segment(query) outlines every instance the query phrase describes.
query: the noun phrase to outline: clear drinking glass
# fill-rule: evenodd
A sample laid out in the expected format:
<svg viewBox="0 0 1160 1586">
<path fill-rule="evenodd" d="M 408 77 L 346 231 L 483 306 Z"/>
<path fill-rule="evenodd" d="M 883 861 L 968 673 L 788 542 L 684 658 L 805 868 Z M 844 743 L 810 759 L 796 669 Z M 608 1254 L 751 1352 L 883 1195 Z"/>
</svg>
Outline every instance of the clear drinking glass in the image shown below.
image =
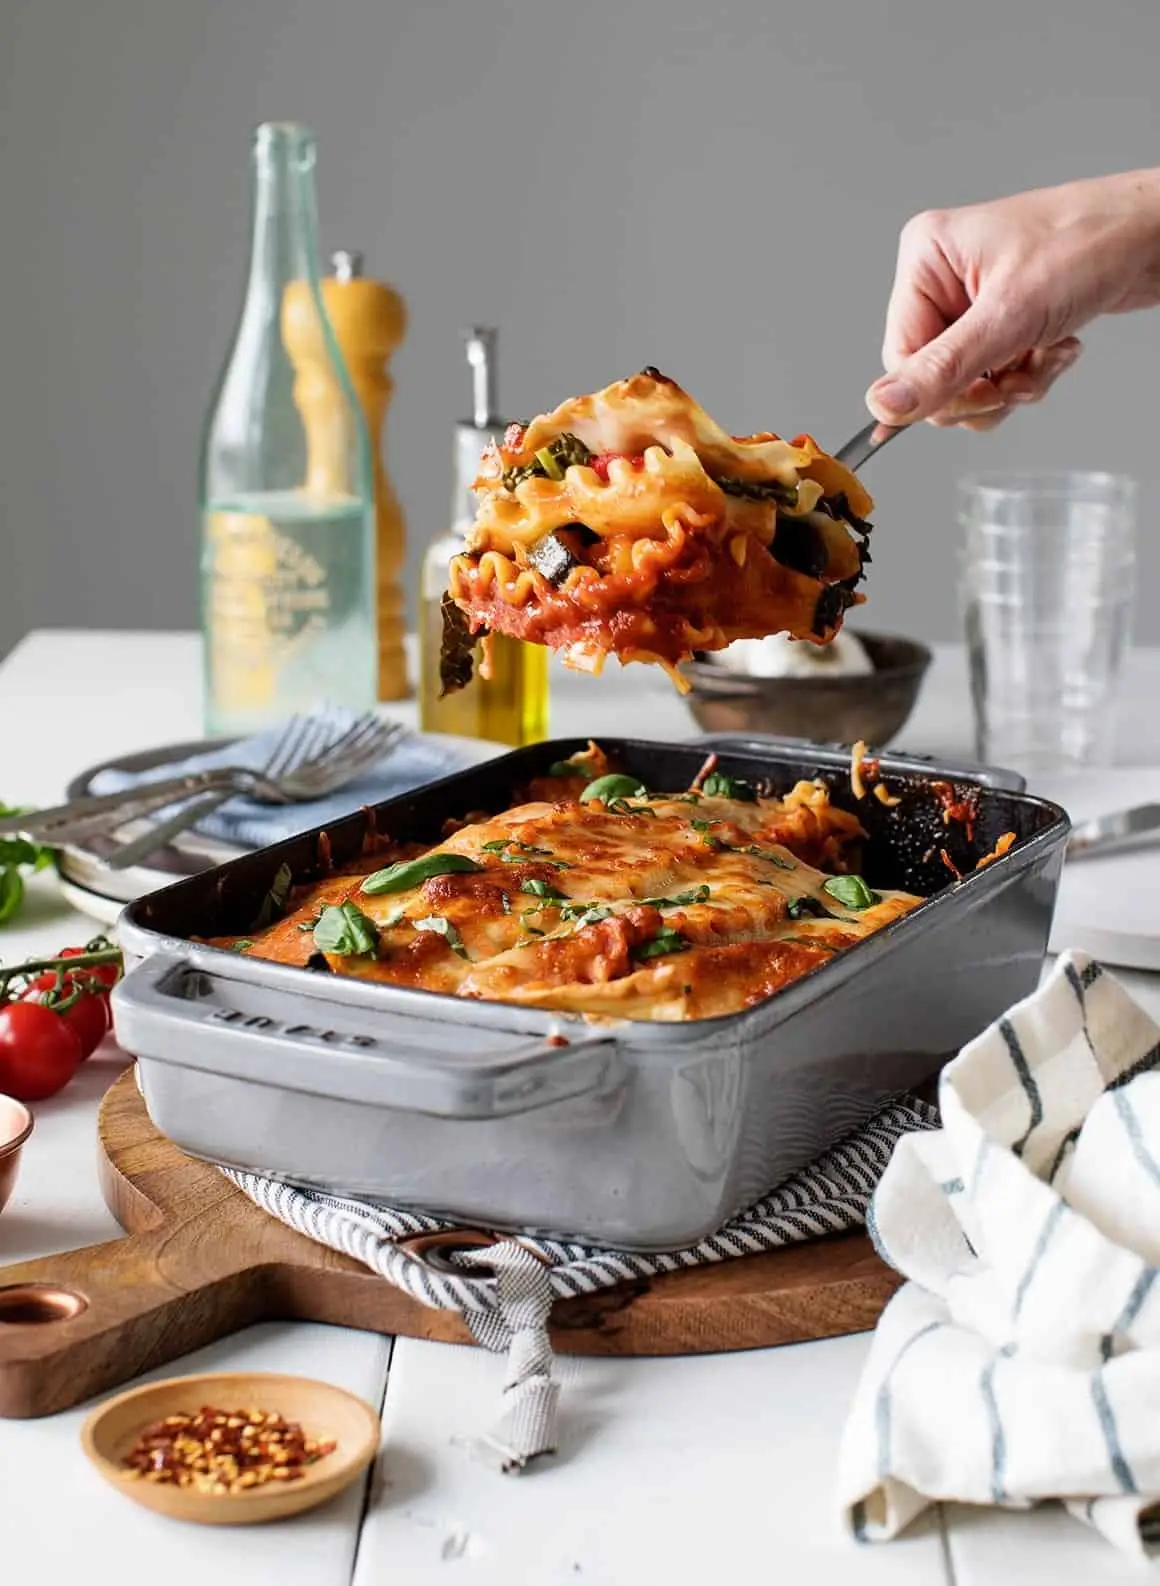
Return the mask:
<svg viewBox="0 0 1160 1586">
<path fill-rule="evenodd" d="M 1098 471 L 980 473 L 958 482 L 959 520 L 963 534 L 961 591 L 974 711 L 976 754 L 981 761 L 1022 771 L 1065 769 L 1113 760 L 1118 685 L 1131 630 L 1135 576 L 1136 482 L 1128 477 Z"/>
</svg>

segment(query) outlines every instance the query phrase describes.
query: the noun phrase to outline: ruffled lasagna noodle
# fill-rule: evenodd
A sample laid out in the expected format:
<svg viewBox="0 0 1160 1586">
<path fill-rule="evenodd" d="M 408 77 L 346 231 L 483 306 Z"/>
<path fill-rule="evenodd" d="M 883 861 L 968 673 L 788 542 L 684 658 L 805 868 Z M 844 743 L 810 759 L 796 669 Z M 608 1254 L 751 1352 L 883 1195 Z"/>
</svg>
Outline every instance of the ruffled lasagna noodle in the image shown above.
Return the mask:
<svg viewBox="0 0 1160 1586">
<path fill-rule="evenodd" d="M 479 638 L 493 631 L 553 647 L 573 667 L 598 673 L 607 657 L 660 663 L 685 687 L 675 667 L 696 652 L 718 650 L 737 639 L 783 632 L 822 644 L 839 632 L 846 609 L 859 602 L 872 502 L 855 475 L 821 450 L 808 434 L 787 441 L 771 433 L 730 437 L 674 382 L 649 368 L 592 395 L 574 398 L 525 426 L 511 425 L 501 446 L 488 448 L 475 486 L 479 509 L 464 552 L 451 561 L 446 602 L 444 688 L 460 686 L 471 677 L 470 651 Z"/>
<path fill-rule="evenodd" d="M 286 917 L 232 946 L 251 956 L 449 995 L 552 1009 L 599 1018 L 676 1021 L 730 1014 L 767 998 L 920 904 L 916 895 L 870 889 L 855 870 L 863 829 L 854 815 L 831 803 L 825 784 L 803 780 L 783 797 L 770 797 L 714 771 L 694 789 L 673 793 L 642 790 L 634 780 L 611 773 L 600 749 L 595 746 L 520 792 L 521 802 L 497 815 L 473 819 L 430 850 L 406 853 L 393 869 L 371 859 L 359 874 L 338 874 L 297 892 Z"/>
</svg>

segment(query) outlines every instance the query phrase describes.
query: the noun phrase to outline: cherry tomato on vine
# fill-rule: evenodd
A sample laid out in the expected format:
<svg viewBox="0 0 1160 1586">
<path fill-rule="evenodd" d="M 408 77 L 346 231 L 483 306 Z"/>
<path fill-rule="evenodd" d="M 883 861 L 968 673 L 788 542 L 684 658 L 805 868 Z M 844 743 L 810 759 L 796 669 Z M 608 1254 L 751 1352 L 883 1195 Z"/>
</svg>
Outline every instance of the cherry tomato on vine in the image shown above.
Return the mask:
<svg viewBox="0 0 1160 1586">
<path fill-rule="evenodd" d="M 49 1007 L 34 1002 L 16 1001 L 0 1006 L 0 1092 L 25 1102 L 43 1100 L 61 1090 L 75 1074 L 81 1062 L 81 1043 L 75 1031 Z"/>
<path fill-rule="evenodd" d="M 116 983 L 120 972 L 119 967 L 114 961 L 104 964 L 87 966 L 84 972 L 100 979 L 105 986 L 110 988 Z M 86 946 L 64 948 L 57 956 L 61 958 L 68 958 L 84 955 L 90 951 Z"/>
<path fill-rule="evenodd" d="M 80 1043 L 82 1060 L 87 1059 L 101 1042 L 110 1027 L 111 1019 L 107 992 L 95 988 L 104 984 L 95 977 L 85 980 L 90 971 L 80 971 L 75 975 L 64 975 L 58 994 L 61 1001 L 75 998 L 68 1007 L 52 1009 L 76 1034 Z M 58 974 L 51 971 L 39 975 L 30 984 L 20 1000 L 52 1005 L 47 998 L 58 989 Z"/>
</svg>

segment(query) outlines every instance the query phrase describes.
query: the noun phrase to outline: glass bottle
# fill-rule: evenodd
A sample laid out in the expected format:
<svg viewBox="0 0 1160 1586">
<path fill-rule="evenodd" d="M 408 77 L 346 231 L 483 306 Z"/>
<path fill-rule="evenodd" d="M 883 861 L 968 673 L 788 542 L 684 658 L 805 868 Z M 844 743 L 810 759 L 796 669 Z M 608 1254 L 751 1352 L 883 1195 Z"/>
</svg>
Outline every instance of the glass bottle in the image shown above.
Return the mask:
<svg viewBox="0 0 1160 1586">
<path fill-rule="evenodd" d="M 316 141 L 308 130 L 295 124 L 267 123 L 256 128 L 252 144 L 252 236 L 249 273 L 242 310 L 205 426 L 200 468 L 202 618 L 206 730 L 213 734 L 245 733 L 328 702 L 362 711 L 376 701 L 374 518 L 371 454 L 365 424 L 323 304 L 319 282 L 315 188 Z"/>
<path fill-rule="evenodd" d="M 451 529 L 428 548 L 421 567 L 419 597 L 420 672 L 420 723 L 422 730 L 485 739 L 514 746 L 540 741 L 548 737 L 549 657 L 546 648 L 496 634 L 491 639 L 491 678 L 480 677 L 478 651 L 473 679 L 467 687 L 440 699 L 439 657 L 442 631 L 441 600 L 447 586 L 449 560 L 463 549 L 464 538 L 476 514 L 473 484 L 485 446 L 501 440 L 508 422 L 495 414 L 495 330 L 476 326 L 467 335 L 467 358 L 473 369 L 474 418 L 458 422 L 455 433 L 455 485 Z"/>
</svg>

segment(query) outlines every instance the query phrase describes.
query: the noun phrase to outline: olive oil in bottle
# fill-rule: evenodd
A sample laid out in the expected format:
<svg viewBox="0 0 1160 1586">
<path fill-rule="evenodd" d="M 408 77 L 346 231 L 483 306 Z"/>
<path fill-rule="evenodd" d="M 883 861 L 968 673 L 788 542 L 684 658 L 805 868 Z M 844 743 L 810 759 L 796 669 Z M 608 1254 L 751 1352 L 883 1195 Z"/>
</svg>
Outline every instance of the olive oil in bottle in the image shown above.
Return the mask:
<svg viewBox="0 0 1160 1586">
<path fill-rule="evenodd" d="M 451 530 L 429 546 L 421 567 L 419 595 L 420 676 L 420 729 L 485 739 L 516 746 L 543 740 L 548 736 L 549 673 L 547 649 L 497 634 L 491 638 L 491 677 L 480 677 L 478 652 L 473 679 L 467 687 L 440 699 L 439 661 L 442 632 L 441 601 L 447 586 L 449 561 L 461 551 L 476 508 L 472 487 L 485 446 L 501 440 L 508 421 L 497 416 L 495 404 L 495 331 L 479 326 L 468 332 L 467 356 L 473 370 L 473 418 L 456 424 L 453 517 Z"/>
</svg>

